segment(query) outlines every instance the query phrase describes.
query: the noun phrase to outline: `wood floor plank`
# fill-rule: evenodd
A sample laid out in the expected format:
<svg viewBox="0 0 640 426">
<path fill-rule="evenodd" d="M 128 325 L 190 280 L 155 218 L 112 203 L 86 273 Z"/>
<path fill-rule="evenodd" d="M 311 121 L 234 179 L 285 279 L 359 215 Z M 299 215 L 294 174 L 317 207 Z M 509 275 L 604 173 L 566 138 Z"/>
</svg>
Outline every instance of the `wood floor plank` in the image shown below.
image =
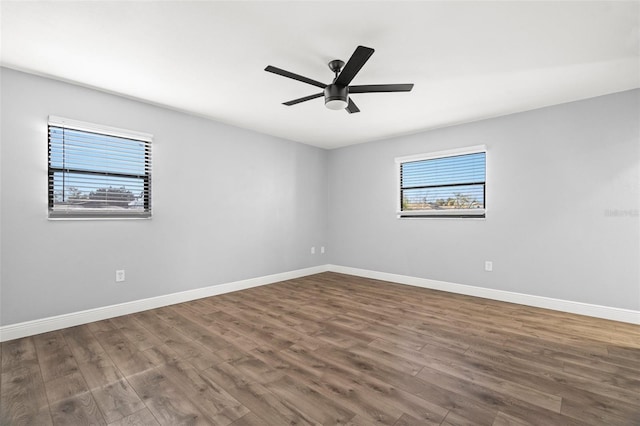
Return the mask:
<svg viewBox="0 0 640 426">
<path fill-rule="evenodd" d="M 313 353 L 326 362 L 345 368 L 344 372 L 351 371 L 372 397 L 382 400 L 421 420 L 425 424 L 439 424 L 447 414 L 448 409 L 418 396 L 413 393 L 402 390 L 381 380 L 369 380 L 370 376 L 376 377 L 378 371 L 385 368 L 371 361 L 371 358 L 366 358 L 341 348 L 324 348 Z M 412 376 L 400 372 L 396 370 L 392 370 L 391 374 L 398 376 L 402 380 Z"/>
<path fill-rule="evenodd" d="M 524 399 L 510 393 L 504 393 L 498 390 L 490 389 L 470 381 L 441 372 L 436 369 L 431 369 L 426 367 L 418 374 L 418 378 L 426 382 L 432 382 L 450 391 L 458 393 L 462 397 L 482 405 L 486 405 L 498 411 L 502 411 L 509 414 L 523 418 L 529 418 L 536 419 L 540 424 L 551 425 L 567 425 L 577 426 L 583 423 L 574 418 L 569 417 L 555 411 L 543 409 L 537 405 L 528 403 Z"/>
<path fill-rule="evenodd" d="M 155 418 L 147 408 L 145 408 L 137 412 L 127 416 L 117 421 L 111 423 L 107 426 L 160 426 L 160 425 Z"/>
<path fill-rule="evenodd" d="M 570 400 L 564 399 L 562 407 L 562 414 L 578 420 L 584 425 L 601 426 L 599 425 L 616 426 L 625 426 L 631 424 L 638 424 L 640 420 L 640 416 L 636 416 L 635 421 L 630 415 L 608 410 L 603 410 L 599 407 L 586 407 L 583 405 Z M 632 419 L 634 422 L 630 423 Z"/>
<path fill-rule="evenodd" d="M 92 333 L 108 332 L 117 330 L 117 326 L 113 323 L 111 319 L 106 319 L 99 321 L 93 322 L 86 325 Z"/>
<path fill-rule="evenodd" d="M 153 365 L 149 359 L 144 356 L 143 352 L 138 350 L 135 345 L 126 338 L 119 329 L 115 328 L 107 331 L 94 332 L 96 338 L 100 341 L 103 348 L 120 372 L 126 375 L 133 375 L 144 371 L 153 367 Z"/>
<path fill-rule="evenodd" d="M 79 364 L 79 368 L 90 389 L 96 389 L 121 380 L 124 376 L 120 371 L 113 363 L 107 355 L 103 354 L 96 357 L 95 361 L 87 363 L 83 363 Z"/>
<path fill-rule="evenodd" d="M 33 337 L 44 382 L 78 371 L 78 366 L 61 332 L 57 331 L 37 335 Z"/>
<path fill-rule="evenodd" d="M 36 349 L 32 337 L 27 337 L 25 338 L 17 339 L 1 343 L 0 352 L 2 357 L 0 367 L 0 372 L 5 373 L 11 372 L 14 369 L 23 367 L 27 364 L 38 364 Z"/>
<path fill-rule="evenodd" d="M 432 356 L 428 361 L 426 368 L 434 369 L 464 380 L 478 384 L 486 388 L 496 392 L 508 395 L 516 395 L 524 401 L 550 411 L 560 412 L 562 398 L 550 392 L 537 389 L 529 383 L 523 384 L 517 381 L 511 380 L 507 374 L 502 375 L 498 375 L 500 368 L 492 368 L 487 366 L 485 370 L 470 368 L 468 364 L 473 364 L 473 360 L 467 360 L 463 357 L 453 360 L 443 360 Z"/>
<path fill-rule="evenodd" d="M 92 390 L 93 396 L 105 419 L 109 424 L 139 411 L 145 408 L 144 404 L 130 385 L 127 380 L 122 379 L 117 381 Z"/>
<path fill-rule="evenodd" d="M 139 323 L 143 327 L 151 332 L 161 341 L 166 344 L 171 342 L 182 343 L 187 342 L 190 340 L 177 330 L 163 322 L 158 314 L 158 309 L 140 312 L 131 315 L 134 321 Z"/>
<path fill-rule="evenodd" d="M 170 381 L 158 368 L 154 368 L 129 377 L 128 380 L 142 400 L 158 422 L 162 425 L 180 425 L 184 424 L 197 425 L 210 425 L 211 421 L 180 391 L 179 387 Z"/>
<path fill-rule="evenodd" d="M 275 352 L 270 350 L 255 350 L 255 354 L 276 369 L 282 370 L 292 377 L 331 399 L 339 400 L 344 407 L 376 424 L 392 424 L 403 414 L 403 410 L 410 411 L 420 418 L 424 424 L 439 424 L 448 410 L 441 406 L 414 397 L 406 392 L 387 386 L 384 382 L 373 379 L 368 375 L 350 375 L 349 371 L 340 365 L 340 359 L 329 355 L 324 358 L 316 352 L 294 347 L 287 350 Z"/>
<path fill-rule="evenodd" d="M 219 425 L 228 425 L 249 412 L 249 410 L 241 404 L 230 394 L 222 387 L 215 382 L 202 375 L 197 369 L 187 362 L 179 361 L 179 362 L 167 364 L 159 368 L 158 371 L 165 375 L 182 391 L 182 395 L 187 398 L 214 424 Z"/>
<path fill-rule="evenodd" d="M 0 349 L 1 356 L 0 371 L 0 424 L 29 426 L 34 424 L 51 425 L 52 421 L 42 374 L 40 369 L 35 345 L 32 336 L 1 343 Z"/>
<path fill-rule="evenodd" d="M 72 426 L 83 425 L 107 425 L 91 393 L 89 392 L 84 392 L 73 397 L 62 400 L 51 405 L 51 412 L 55 426 L 66 425 Z"/>
<path fill-rule="evenodd" d="M 0 344 L 0 425 L 86 424 L 133 425 L 305 425 L 334 424 L 361 425 L 522 426 L 526 425 L 565 426 L 640 425 L 640 326 L 340 274 L 324 273 L 151 310 Z"/>
<path fill-rule="evenodd" d="M 152 347 L 162 344 L 162 342 L 151 332 L 144 327 L 138 322 L 127 316 L 110 319 L 111 323 L 115 325 L 120 331 L 139 351 L 143 351 Z"/>
<path fill-rule="evenodd" d="M 207 346 L 197 341 L 189 341 L 184 343 L 169 342 L 165 345 L 176 354 L 177 354 L 180 359 L 187 359 L 199 369 L 202 370 L 226 361 L 226 358 L 218 355 L 214 350 L 220 350 L 220 346 Z"/>
<path fill-rule="evenodd" d="M 6 372 L 2 373 L 0 392 L 0 425 L 22 425 L 27 426 L 36 425 L 49 425 L 53 424 L 43 381 L 37 361 L 33 360 L 24 362 L 17 366 L 12 362 L 14 366 Z"/>
<path fill-rule="evenodd" d="M 100 359 L 104 358 L 106 354 L 103 347 L 90 330 L 90 325 L 83 325 L 80 326 L 68 328 L 61 331 L 69 348 L 78 364 L 86 364 L 95 362 Z"/>
<path fill-rule="evenodd" d="M 370 345 L 355 345 L 349 348 L 349 352 L 359 355 L 375 359 L 377 362 L 397 371 L 414 376 L 418 374 L 420 370 L 424 367 L 425 362 L 414 362 L 395 355 L 391 353 L 374 347 Z"/>
<path fill-rule="evenodd" d="M 45 388 L 49 404 L 55 403 L 64 399 L 70 398 L 83 393 L 90 392 L 84 378 L 80 372 L 74 372 L 65 376 L 55 378 L 45 383 Z"/>
<path fill-rule="evenodd" d="M 288 376 L 283 376 L 282 378 L 268 383 L 265 387 L 280 398 L 283 404 L 288 407 L 306 417 L 307 416 L 313 419 L 320 424 L 329 424 L 342 425 L 347 423 L 356 414 L 343 407 L 339 401 L 333 401 L 306 385 Z"/>
<path fill-rule="evenodd" d="M 263 384 L 279 379 L 284 375 L 284 372 L 272 368 L 260 359 L 250 354 L 241 359 L 230 362 L 233 367 L 239 371 L 246 377 L 258 383 Z"/>
<path fill-rule="evenodd" d="M 156 367 L 158 367 L 171 362 L 176 362 L 182 358 L 179 354 L 167 345 L 165 344 L 161 344 L 163 345 L 155 346 L 144 351 L 143 352 L 144 356 Z"/>
<path fill-rule="evenodd" d="M 245 415 L 232 423 L 232 426 L 264 426 L 264 420 L 259 417 L 253 413 L 250 412 Z"/>
<path fill-rule="evenodd" d="M 328 398 L 340 401 L 341 405 L 354 413 L 362 419 L 367 419 L 370 423 L 381 424 L 393 424 L 402 413 L 401 409 L 396 407 L 383 397 L 369 391 L 358 379 L 349 377 L 341 374 L 329 365 L 302 348 L 294 349 L 293 347 L 287 350 L 275 352 L 271 350 L 256 349 L 253 353 L 267 364 L 283 374 L 285 373 Z"/>
<path fill-rule="evenodd" d="M 237 400 L 264 421 L 268 425 L 282 425 L 286 424 L 299 425 L 311 425 L 316 423 L 313 419 L 285 404 L 272 393 L 263 386 L 248 377 L 244 377 L 243 373 L 237 370 L 232 366 L 226 363 L 224 363 L 204 371 L 203 376 L 207 377 L 214 382 L 219 384 Z"/>
<path fill-rule="evenodd" d="M 90 389 L 96 389 L 116 382 L 123 379 L 123 375 L 115 365 L 98 340 L 93 334 L 88 326 L 80 326 L 63 330 L 62 332 L 74 356 L 78 361 L 78 366 L 86 382 Z"/>
<path fill-rule="evenodd" d="M 492 425 L 493 426 L 532 426 L 532 423 L 527 422 L 501 412 L 499 412 L 496 417 Z"/>
<path fill-rule="evenodd" d="M 271 345 L 280 348 L 285 348 L 291 346 L 295 341 L 290 339 L 288 334 L 274 331 L 273 329 L 262 324 L 255 324 L 247 318 L 243 318 L 239 313 L 232 314 L 222 311 L 217 313 L 217 317 L 226 323 L 236 332 L 262 345 Z"/>
<path fill-rule="evenodd" d="M 464 357 L 469 359 L 469 365 L 475 368 L 479 368 L 497 378 L 514 381 L 573 401 L 586 405 L 600 404 L 624 412 L 633 411 L 633 407 L 640 406 L 640 393 L 633 391 L 640 388 L 632 382 L 628 387 L 612 386 L 609 382 L 615 379 L 608 380 L 605 376 L 597 375 L 596 379 L 590 381 L 579 374 L 568 373 L 565 368 L 558 369 L 538 366 L 537 373 L 525 371 L 530 365 L 530 361 L 517 358 L 495 360 L 491 357 L 486 357 L 483 352 L 476 352 L 468 351 Z M 600 386 L 596 388 L 590 385 L 594 382 L 599 382 Z M 575 372 L 584 374 L 585 370 L 580 370 Z M 628 383 L 625 379 L 619 378 L 619 380 Z"/>
<path fill-rule="evenodd" d="M 474 422 L 482 424 L 489 424 L 490 420 L 494 418 L 496 414 L 495 410 L 487 406 L 472 400 L 461 397 L 458 393 L 440 387 L 436 384 L 393 372 L 390 369 L 384 372 L 379 369 L 378 373 L 384 382 L 388 382 L 438 405 L 449 410 L 449 417 L 453 414 L 458 417 L 458 422 L 463 423 L 459 418 L 464 418 L 468 422 Z M 426 365 L 424 358 L 431 355 L 423 351 L 413 351 L 382 340 L 376 340 L 369 345 L 382 348 L 395 355 L 400 359 L 408 359 L 416 363 Z M 436 353 L 440 356 L 457 356 L 457 351 L 443 351 L 443 347 L 437 347 Z"/>
<path fill-rule="evenodd" d="M 187 318 L 179 313 L 175 308 L 170 306 L 171 307 L 160 308 L 155 311 L 157 316 L 168 325 L 175 330 L 188 339 L 193 340 L 197 340 L 209 334 L 207 328 Z"/>
</svg>

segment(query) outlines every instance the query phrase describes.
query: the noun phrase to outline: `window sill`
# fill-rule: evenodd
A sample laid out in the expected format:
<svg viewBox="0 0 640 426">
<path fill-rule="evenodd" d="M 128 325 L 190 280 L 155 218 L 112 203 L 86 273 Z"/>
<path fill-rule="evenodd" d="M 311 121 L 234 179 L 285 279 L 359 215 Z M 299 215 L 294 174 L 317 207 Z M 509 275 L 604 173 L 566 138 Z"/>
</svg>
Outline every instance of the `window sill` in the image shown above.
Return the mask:
<svg viewBox="0 0 640 426">
<path fill-rule="evenodd" d="M 466 210 L 453 210 L 435 211 L 431 210 L 425 211 L 405 211 L 397 212 L 397 219 L 432 219 L 436 218 L 445 219 L 486 219 L 486 209 L 477 209 L 472 211 Z"/>
<path fill-rule="evenodd" d="M 71 216 L 55 216 L 46 218 L 50 221 L 102 221 L 104 220 L 108 221 L 131 220 L 149 220 L 153 218 L 150 216 L 116 216 L 112 217 L 98 216 L 93 217 L 89 216 L 85 217 Z"/>
</svg>

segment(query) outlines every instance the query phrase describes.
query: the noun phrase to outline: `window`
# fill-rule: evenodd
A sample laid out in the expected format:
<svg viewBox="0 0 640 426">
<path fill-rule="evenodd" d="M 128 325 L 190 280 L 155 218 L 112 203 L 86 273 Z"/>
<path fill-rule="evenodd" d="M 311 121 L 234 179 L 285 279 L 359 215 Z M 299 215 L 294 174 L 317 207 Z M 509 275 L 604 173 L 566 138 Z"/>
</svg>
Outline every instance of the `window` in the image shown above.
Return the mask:
<svg viewBox="0 0 640 426">
<path fill-rule="evenodd" d="M 50 116 L 48 124 L 48 198 L 49 218 L 55 219 L 66 218 L 149 218 L 151 214 L 151 135 Z"/>
<path fill-rule="evenodd" d="M 485 217 L 486 184 L 485 180 L 486 170 L 486 148 L 482 146 L 408 157 L 397 158 L 399 181 L 399 194 L 398 217 Z"/>
</svg>

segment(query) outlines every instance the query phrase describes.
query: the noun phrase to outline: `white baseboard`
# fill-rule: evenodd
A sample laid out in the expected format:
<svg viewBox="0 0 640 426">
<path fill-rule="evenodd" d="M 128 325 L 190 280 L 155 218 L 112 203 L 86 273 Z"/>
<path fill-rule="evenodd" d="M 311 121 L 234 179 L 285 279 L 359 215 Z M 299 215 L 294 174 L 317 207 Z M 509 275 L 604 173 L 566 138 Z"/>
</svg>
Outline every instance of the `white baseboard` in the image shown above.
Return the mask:
<svg viewBox="0 0 640 426">
<path fill-rule="evenodd" d="M 328 271 L 392 282 L 454 293 L 467 295 L 547 309 L 617 321 L 640 325 L 640 311 L 590 304 L 578 302 L 519 293 L 440 281 L 382 272 L 336 265 L 327 265 Z"/>
<path fill-rule="evenodd" d="M 165 295 L 87 310 L 9 325 L 0 327 L 0 342 L 38 334 L 106 319 L 193 300 L 222 294 L 311 275 L 327 271 L 327 265 L 318 266 L 227 283 Z"/>
<path fill-rule="evenodd" d="M 38 334 L 165 306 L 269 284 L 329 271 L 426 288 L 519 304 L 606 319 L 640 325 L 640 311 L 617 308 L 492 289 L 415 277 L 356 268 L 328 264 L 318 266 L 196 289 L 77 312 L 4 326 L 0 326 L 0 342 Z"/>
</svg>

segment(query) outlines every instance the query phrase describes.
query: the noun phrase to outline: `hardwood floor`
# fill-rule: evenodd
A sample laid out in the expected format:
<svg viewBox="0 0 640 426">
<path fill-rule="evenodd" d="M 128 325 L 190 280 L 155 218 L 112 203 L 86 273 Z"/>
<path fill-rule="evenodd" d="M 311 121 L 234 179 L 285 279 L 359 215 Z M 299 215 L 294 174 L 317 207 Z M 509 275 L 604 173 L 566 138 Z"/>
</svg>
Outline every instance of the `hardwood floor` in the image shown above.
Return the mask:
<svg viewBox="0 0 640 426">
<path fill-rule="evenodd" d="M 225 425 L 242 426 L 326 424 L 369 425 L 640 425 L 640 327 L 626 324 L 331 273 L 320 274 L 1 343 L 0 418 L 1 425 Z"/>
</svg>

